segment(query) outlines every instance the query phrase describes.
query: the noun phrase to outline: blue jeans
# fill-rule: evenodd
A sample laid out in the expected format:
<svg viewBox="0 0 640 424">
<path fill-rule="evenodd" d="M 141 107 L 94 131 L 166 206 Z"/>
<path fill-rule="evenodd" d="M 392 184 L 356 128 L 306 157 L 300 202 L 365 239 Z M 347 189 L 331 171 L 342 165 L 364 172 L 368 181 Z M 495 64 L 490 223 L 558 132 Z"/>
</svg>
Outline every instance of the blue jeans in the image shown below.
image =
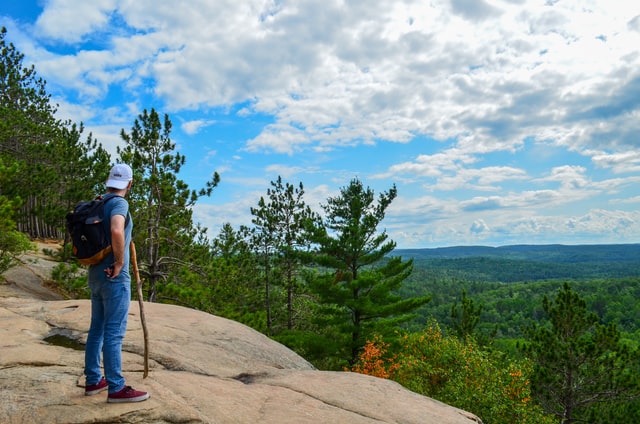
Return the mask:
<svg viewBox="0 0 640 424">
<path fill-rule="evenodd" d="M 130 281 L 94 280 L 90 279 L 89 284 L 91 291 L 91 322 L 85 349 L 85 373 L 87 385 L 97 384 L 101 380 L 100 355 L 102 351 L 104 366 L 104 375 L 109 387 L 109 393 L 114 393 L 124 388 L 125 380 L 122 374 L 122 358 L 121 349 L 126 330 L 131 294 Z"/>
</svg>

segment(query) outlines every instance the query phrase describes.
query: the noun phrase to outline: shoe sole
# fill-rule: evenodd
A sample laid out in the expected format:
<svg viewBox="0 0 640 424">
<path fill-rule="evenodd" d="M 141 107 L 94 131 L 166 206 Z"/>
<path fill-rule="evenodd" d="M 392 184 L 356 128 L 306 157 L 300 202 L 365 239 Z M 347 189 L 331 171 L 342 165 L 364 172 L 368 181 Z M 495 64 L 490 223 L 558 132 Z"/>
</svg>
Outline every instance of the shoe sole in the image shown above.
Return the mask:
<svg viewBox="0 0 640 424">
<path fill-rule="evenodd" d="M 123 403 L 136 402 L 140 402 L 148 399 L 150 396 L 149 394 L 145 394 L 147 395 L 130 398 L 108 398 L 107 401 L 109 403 Z"/>
<path fill-rule="evenodd" d="M 85 391 L 85 395 L 88 396 L 90 396 L 95 395 L 104 391 L 108 389 L 108 386 L 105 386 L 105 387 L 98 389 L 90 391 Z"/>
</svg>

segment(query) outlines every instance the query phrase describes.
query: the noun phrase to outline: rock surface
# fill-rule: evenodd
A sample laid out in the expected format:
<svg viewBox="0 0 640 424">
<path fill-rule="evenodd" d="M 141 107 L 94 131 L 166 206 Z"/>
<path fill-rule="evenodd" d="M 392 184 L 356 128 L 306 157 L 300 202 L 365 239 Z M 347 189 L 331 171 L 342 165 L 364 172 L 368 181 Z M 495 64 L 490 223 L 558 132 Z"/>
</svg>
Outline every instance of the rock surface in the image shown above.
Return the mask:
<svg viewBox="0 0 640 424">
<path fill-rule="evenodd" d="M 143 338 L 138 303 L 132 301 L 123 351 L 123 370 L 128 384 L 150 392 L 151 398 L 145 402 L 128 404 L 106 404 L 106 392 L 91 397 L 83 396 L 83 348 L 89 323 L 90 303 L 86 300 L 64 300 L 43 285 L 54 265 L 43 256 L 24 255 L 22 265 L 7 271 L 0 285 L 0 423 L 250 423 L 281 424 L 327 423 L 370 424 L 377 423 L 466 424 L 481 423 L 480 419 L 472 414 L 409 391 L 391 381 L 354 373 L 319 371 L 297 354 L 242 324 L 191 309 L 168 305 L 145 303 L 144 308 L 150 339 L 150 370 L 147 378 L 143 378 Z M 65 346 L 44 340 L 53 335 L 69 343 Z"/>
</svg>

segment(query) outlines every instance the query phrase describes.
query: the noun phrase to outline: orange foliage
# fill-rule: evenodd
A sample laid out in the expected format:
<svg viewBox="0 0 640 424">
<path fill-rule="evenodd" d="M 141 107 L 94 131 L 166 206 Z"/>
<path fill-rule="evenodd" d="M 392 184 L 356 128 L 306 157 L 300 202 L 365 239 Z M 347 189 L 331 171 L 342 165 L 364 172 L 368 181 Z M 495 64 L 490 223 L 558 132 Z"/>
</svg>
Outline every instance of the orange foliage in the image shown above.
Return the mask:
<svg viewBox="0 0 640 424">
<path fill-rule="evenodd" d="M 359 357 L 359 361 L 352 367 L 351 371 L 359 373 L 387 379 L 392 377 L 393 373 L 399 368 L 399 364 L 394 362 L 395 357 L 385 357 L 389 344 L 383 342 L 381 336 L 377 336 L 372 340 L 368 340 L 365 345 L 362 352 Z"/>
</svg>

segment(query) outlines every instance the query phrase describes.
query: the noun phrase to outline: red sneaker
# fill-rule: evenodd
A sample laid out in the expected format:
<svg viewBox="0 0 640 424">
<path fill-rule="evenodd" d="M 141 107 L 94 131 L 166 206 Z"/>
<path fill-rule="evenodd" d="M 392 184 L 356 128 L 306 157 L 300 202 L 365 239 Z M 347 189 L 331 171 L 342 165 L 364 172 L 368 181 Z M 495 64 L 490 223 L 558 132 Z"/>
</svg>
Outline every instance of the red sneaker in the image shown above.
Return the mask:
<svg viewBox="0 0 640 424">
<path fill-rule="evenodd" d="M 99 393 L 107 389 L 108 385 L 104 377 L 102 377 L 100 381 L 97 384 L 93 385 L 86 385 L 85 388 L 85 395 L 88 396 L 94 395 Z"/>
<path fill-rule="evenodd" d="M 122 390 L 108 395 L 107 402 L 110 403 L 140 402 L 145 400 L 149 398 L 149 393 L 142 391 L 138 391 L 134 389 L 130 386 L 125 386 Z"/>
</svg>

